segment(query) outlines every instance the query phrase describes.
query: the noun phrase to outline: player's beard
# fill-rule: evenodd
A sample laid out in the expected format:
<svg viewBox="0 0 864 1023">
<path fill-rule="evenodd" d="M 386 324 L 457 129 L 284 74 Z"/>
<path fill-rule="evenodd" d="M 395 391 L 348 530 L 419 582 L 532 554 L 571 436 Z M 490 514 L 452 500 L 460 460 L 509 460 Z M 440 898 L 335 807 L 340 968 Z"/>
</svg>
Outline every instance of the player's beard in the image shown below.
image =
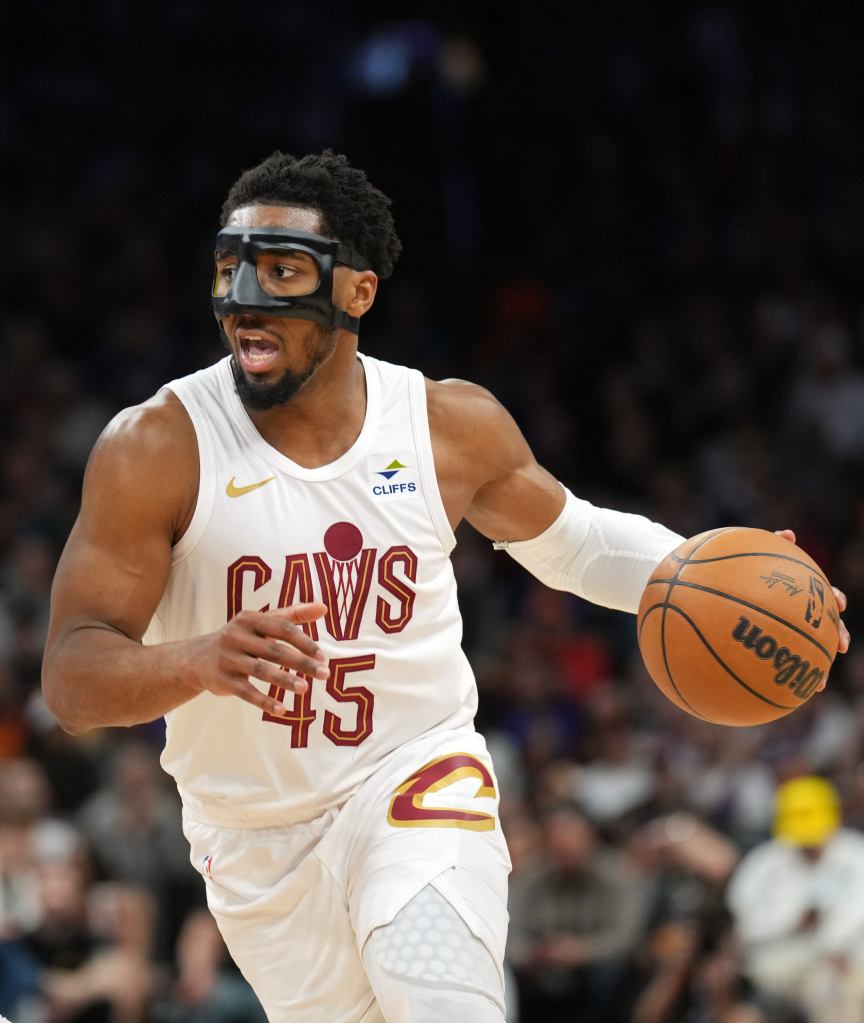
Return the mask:
<svg viewBox="0 0 864 1023">
<path fill-rule="evenodd" d="M 336 328 L 326 328 L 318 324 L 311 324 L 301 342 L 306 363 L 299 373 L 286 368 L 278 381 L 264 382 L 249 378 L 238 364 L 224 331 L 220 331 L 223 342 L 232 354 L 231 367 L 237 393 L 245 407 L 254 411 L 265 411 L 288 403 L 305 384 L 335 349 L 338 340 Z"/>
</svg>

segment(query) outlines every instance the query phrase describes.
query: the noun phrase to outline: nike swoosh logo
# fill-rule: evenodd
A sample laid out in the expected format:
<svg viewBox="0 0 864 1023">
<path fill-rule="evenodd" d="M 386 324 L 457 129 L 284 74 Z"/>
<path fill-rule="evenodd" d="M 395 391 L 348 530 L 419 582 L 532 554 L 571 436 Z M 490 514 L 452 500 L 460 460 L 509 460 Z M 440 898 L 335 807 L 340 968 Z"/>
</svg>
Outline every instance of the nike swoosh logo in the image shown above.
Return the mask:
<svg viewBox="0 0 864 1023">
<path fill-rule="evenodd" d="M 233 498 L 239 497 L 262 487 L 276 478 L 272 476 L 258 482 L 243 486 L 235 486 L 235 477 L 232 477 L 226 487 L 226 495 Z"/>
</svg>

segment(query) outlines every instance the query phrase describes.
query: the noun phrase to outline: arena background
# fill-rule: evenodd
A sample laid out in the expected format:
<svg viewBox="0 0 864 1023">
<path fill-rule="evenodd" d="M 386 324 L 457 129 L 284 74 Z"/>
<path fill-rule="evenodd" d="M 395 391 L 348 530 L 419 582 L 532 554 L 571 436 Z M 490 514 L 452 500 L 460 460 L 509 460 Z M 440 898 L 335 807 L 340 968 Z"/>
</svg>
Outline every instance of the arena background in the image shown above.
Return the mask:
<svg viewBox="0 0 864 1023">
<path fill-rule="evenodd" d="M 468 650 L 482 691 L 478 724 L 494 747 L 517 880 L 551 854 L 541 811 L 570 799 L 639 878 L 643 912 L 618 950 L 615 1008 L 579 977 L 562 980 L 561 1011 L 579 1019 L 626 1020 L 667 967 L 668 936 L 698 935 L 671 1021 L 710 1019 L 704 967 L 727 954 L 727 991 L 747 1000 L 723 908 L 723 884 L 736 857 L 770 834 L 773 793 L 780 779 L 813 771 L 835 780 L 850 826 L 864 826 L 861 724 L 864 660 L 853 643 L 864 613 L 864 390 L 860 275 L 864 259 L 864 189 L 859 20 L 804 4 L 579 4 L 567 29 L 555 12 L 496 6 L 406 16 L 400 5 L 93 2 L 18 6 L 4 15 L 11 53 L 0 95 L 1 221 L 0 466 L 0 1011 L 20 1023 L 54 1020 L 252 1021 L 260 1018 L 201 910 L 201 883 L 187 861 L 172 784 L 158 770 L 161 724 L 68 738 L 39 700 L 39 670 L 53 568 L 77 511 L 83 467 L 95 437 L 114 412 L 222 355 L 208 302 L 212 245 L 223 195 L 239 172 L 273 151 L 342 150 L 391 196 L 405 252 L 360 332 L 366 353 L 487 385 L 515 415 L 541 461 L 583 498 L 645 513 L 686 535 L 726 523 L 791 529 L 849 597 L 853 650 L 832 673 L 829 690 L 791 718 L 763 729 L 722 729 L 696 723 L 660 698 L 638 662 L 633 619 L 543 589 L 465 526 L 455 553 Z M 550 991 L 543 978 L 513 969 L 511 1022 L 533 1023 Z M 717 842 L 727 865 L 716 873 L 674 859 L 679 827 Z"/>
</svg>

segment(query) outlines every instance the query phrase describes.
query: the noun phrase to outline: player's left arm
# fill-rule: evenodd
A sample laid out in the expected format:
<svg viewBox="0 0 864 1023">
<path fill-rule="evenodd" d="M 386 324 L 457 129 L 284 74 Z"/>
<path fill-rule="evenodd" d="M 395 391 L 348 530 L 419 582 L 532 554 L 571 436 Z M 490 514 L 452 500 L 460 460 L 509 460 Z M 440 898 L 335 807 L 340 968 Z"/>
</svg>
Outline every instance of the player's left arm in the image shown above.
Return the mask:
<svg viewBox="0 0 864 1023">
<path fill-rule="evenodd" d="M 597 507 L 576 497 L 539 464 L 513 418 L 491 394 L 474 384 L 453 380 L 427 386 L 429 417 L 439 484 L 451 523 L 466 519 L 545 584 L 575 594 L 597 604 L 635 613 L 650 572 L 685 538 L 642 516 Z"/>
<path fill-rule="evenodd" d="M 524 436 L 508 411 L 486 389 L 462 380 L 427 382 L 427 396 L 437 475 L 445 506 L 453 527 L 464 518 L 548 586 L 574 593 L 597 604 L 635 613 L 648 578 L 661 560 L 685 538 L 641 515 L 600 508 L 576 497 L 537 462 Z M 841 620 L 838 652 L 846 652 L 851 637 Z M 833 587 L 841 613 L 846 609 L 846 595 Z M 778 532 L 794 543 L 794 532 L 783 530 Z"/>
</svg>

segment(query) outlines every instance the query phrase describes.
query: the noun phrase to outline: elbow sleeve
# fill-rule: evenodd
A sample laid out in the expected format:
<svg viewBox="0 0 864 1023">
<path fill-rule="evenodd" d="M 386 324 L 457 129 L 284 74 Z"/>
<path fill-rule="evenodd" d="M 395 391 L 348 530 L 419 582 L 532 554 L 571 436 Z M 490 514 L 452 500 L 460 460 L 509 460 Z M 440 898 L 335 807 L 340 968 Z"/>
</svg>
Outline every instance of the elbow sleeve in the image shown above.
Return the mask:
<svg viewBox="0 0 864 1023">
<path fill-rule="evenodd" d="M 641 515 L 600 508 L 576 497 L 566 488 L 565 506 L 557 519 L 540 535 L 530 540 L 497 542 L 494 546 L 505 551 L 543 583 L 553 588 L 570 592 L 599 605 L 635 613 L 648 578 L 662 559 L 686 539 Z"/>
</svg>

